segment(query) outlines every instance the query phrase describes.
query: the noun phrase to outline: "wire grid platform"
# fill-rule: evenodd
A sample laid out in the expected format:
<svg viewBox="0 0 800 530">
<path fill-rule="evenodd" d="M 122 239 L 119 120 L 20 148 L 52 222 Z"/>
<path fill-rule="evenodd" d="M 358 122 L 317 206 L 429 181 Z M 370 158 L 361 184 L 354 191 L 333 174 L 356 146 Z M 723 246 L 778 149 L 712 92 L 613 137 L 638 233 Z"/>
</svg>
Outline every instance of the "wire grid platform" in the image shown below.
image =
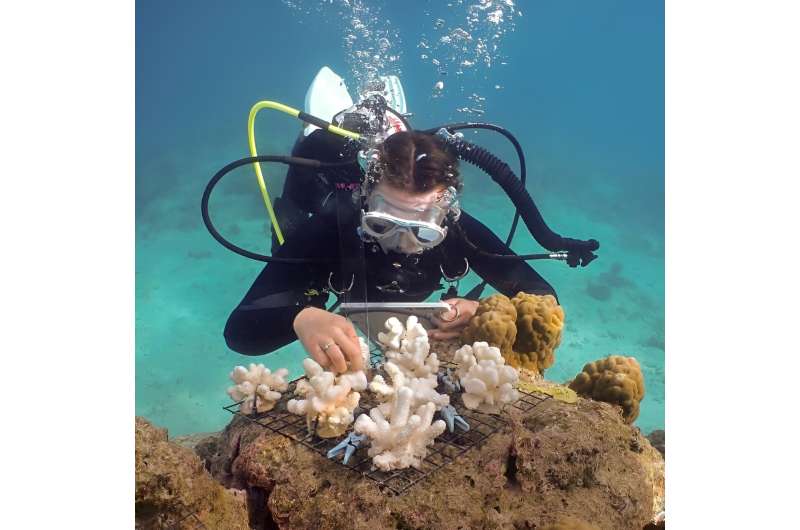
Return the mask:
<svg viewBox="0 0 800 530">
<path fill-rule="evenodd" d="M 435 439 L 419 469 L 412 467 L 386 472 L 372 467 L 372 458 L 366 453 L 369 444 L 366 440 L 353 454 L 347 464 L 342 463 L 342 452 L 331 460 L 374 481 L 383 492 L 393 496 L 401 494 L 436 471 L 449 464 L 474 447 L 478 447 L 507 423 L 500 415 L 486 414 L 470 410 L 463 406 L 459 392 L 450 395 L 452 404 L 462 418 L 469 423 L 469 431 L 463 431 L 457 425 L 453 433 L 447 430 Z M 273 409 L 265 413 L 245 415 L 238 411 L 239 402 L 223 407 L 227 411 L 245 418 L 267 429 L 301 444 L 327 458 L 327 452 L 341 441 L 345 435 L 335 438 L 321 438 L 308 432 L 305 416 L 292 414 L 287 409 L 287 402 L 293 398 L 296 385 L 302 378 L 291 382 Z M 552 397 L 544 394 L 533 394 L 519 390 L 520 400 L 506 405 L 527 412 Z M 363 391 L 360 401 L 353 414 L 356 419 L 362 413 L 369 414 L 369 410 L 380 403 L 370 394 Z M 443 360 L 440 364 L 440 371 L 456 365 Z"/>
</svg>

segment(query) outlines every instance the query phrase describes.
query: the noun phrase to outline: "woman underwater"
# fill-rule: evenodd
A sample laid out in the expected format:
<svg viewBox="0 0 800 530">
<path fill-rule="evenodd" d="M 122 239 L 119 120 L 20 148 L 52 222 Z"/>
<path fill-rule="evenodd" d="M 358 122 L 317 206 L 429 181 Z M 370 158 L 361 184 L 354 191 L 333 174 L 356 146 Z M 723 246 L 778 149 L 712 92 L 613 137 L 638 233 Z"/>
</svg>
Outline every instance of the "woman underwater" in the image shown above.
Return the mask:
<svg viewBox="0 0 800 530">
<path fill-rule="evenodd" d="M 488 228 L 458 207 L 457 195 L 463 186 L 458 167 L 458 158 L 440 136 L 413 131 L 394 132 L 376 147 L 374 162 L 365 175 L 358 164 L 324 174 L 310 167 L 292 166 L 288 172 L 283 197 L 276 202 L 276 210 L 282 209 L 287 233 L 286 242 L 274 250 L 274 257 L 325 258 L 328 262 L 298 263 L 268 262 L 226 323 L 224 335 L 229 348 L 246 355 L 264 355 L 297 339 L 319 364 L 336 371 L 361 367 L 361 353 L 353 324 L 346 318 L 325 309 L 331 291 L 347 289 L 351 297 L 363 296 L 371 302 L 420 302 L 442 287 L 441 280 L 454 280 L 472 269 L 497 291 L 511 297 L 520 292 L 556 295 L 553 287 L 522 259 L 497 259 L 515 253 Z M 450 296 L 451 310 L 432 319 L 437 328 L 428 333 L 432 339 L 454 338 L 476 312 L 478 301 Z M 326 160 L 341 158 L 343 139 L 319 129 L 297 143 L 292 156 Z M 350 219 L 343 219 L 329 181 L 345 182 L 359 183 L 365 176 L 366 206 Z M 571 242 L 580 256 L 575 264 L 587 265 L 598 243 L 561 238 L 562 242 Z M 349 261 L 357 264 L 347 270 L 338 265 Z M 350 269 L 362 271 L 351 276 Z M 358 234 L 354 239 L 342 234 Z"/>
</svg>

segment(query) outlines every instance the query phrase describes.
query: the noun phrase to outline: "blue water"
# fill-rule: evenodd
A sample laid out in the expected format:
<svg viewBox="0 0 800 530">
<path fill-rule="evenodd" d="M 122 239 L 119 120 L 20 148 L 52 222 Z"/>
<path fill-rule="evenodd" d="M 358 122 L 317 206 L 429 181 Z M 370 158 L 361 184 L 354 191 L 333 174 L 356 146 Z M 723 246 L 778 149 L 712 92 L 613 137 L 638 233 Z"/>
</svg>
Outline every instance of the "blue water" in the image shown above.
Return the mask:
<svg viewBox="0 0 800 530">
<path fill-rule="evenodd" d="M 267 98 L 302 108 L 306 87 L 323 64 L 344 77 L 353 91 L 374 65 L 382 73 L 400 74 L 416 128 L 473 118 L 499 124 L 514 132 L 526 151 L 529 189 L 551 227 L 564 235 L 601 241 L 600 258 L 585 269 L 572 269 L 559 262 L 534 263 L 535 268 L 556 288 L 567 316 L 564 339 L 547 378 L 562 382 L 572 377 L 586 362 L 615 353 L 635 356 L 643 367 L 647 392 L 637 424 L 645 433 L 664 425 L 664 3 L 629 0 L 592 2 L 563 0 L 520 2 L 519 9 L 501 1 L 403 2 L 357 1 L 165 2 L 138 0 L 136 12 L 136 411 L 177 434 L 217 430 L 226 424 L 227 376 L 234 365 L 254 361 L 228 350 L 221 334 L 226 318 L 262 267 L 222 248 L 204 230 L 199 211 L 200 194 L 211 175 L 229 161 L 247 156 L 246 121 L 251 104 Z M 225 235 L 245 247 L 262 250 L 270 227 L 250 168 L 232 173 L 218 188 L 210 211 Z M 504 194 L 480 173 L 465 167 L 464 207 L 505 238 L 513 211 Z M 256 128 L 260 153 L 288 154 L 300 125 L 284 115 L 262 111 Z M 255 360 L 299 375 L 303 350 L 296 344 Z M 483 132 L 471 137 L 516 167 L 515 155 L 502 138 Z M 541 251 L 523 226 L 517 232 L 513 246 L 520 253 Z M 265 168 L 269 189 L 280 190 L 284 169 Z M 380 58 L 355 56 L 372 45 Z M 487 18 L 499 8 L 504 16 L 496 24 Z M 478 280 L 471 277 L 462 283 L 463 292 Z M 442 92 L 433 89 L 437 80 L 445 83 Z M 470 38 L 453 31 L 464 28 Z"/>
</svg>

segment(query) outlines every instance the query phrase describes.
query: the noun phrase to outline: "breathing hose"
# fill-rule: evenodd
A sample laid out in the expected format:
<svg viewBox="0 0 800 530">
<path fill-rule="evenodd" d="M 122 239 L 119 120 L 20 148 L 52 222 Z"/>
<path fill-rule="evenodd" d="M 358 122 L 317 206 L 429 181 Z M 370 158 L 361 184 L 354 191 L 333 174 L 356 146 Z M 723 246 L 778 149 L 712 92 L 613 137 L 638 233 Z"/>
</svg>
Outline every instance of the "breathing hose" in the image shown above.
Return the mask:
<svg viewBox="0 0 800 530">
<path fill-rule="evenodd" d="M 599 242 L 593 239 L 586 241 L 563 237 L 549 228 L 536 205 L 521 180 L 517 178 L 509 166 L 486 149 L 466 141 L 454 135 L 447 135 L 446 140 L 453 149 L 459 158 L 481 169 L 500 185 L 517 209 L 530 232 L 541 246 L 550 251 L 566 251 L 570 254 L 566 262 L 573 267 L 580 265 L 585 266 L 598 257 L 592 252 L 599 248 Z M 521 255 L 514 258 L 521 259 Z"/>
<path fill-rule="evenodd" d="M 211 235 L 222 245 L 232 251 L 244 257 L 259 261 L 295 264 L 322 263 L 337 261 L 332 258 L 285 258 L 269 256 L 252 252 L 238 246 L 224 238 L 214 226 L 209 214 L 208 207 L 211 194 L 218 182 L 227 174 L 236 168 L 250 164 L 256 164 L 262 162 L 276 162 L 288 165 L 297 165 L 314 168 L 331 168 L 352 165 L 354 161 L 326 163 L 318 160 L 298 157 L 284 156 L 258 155 L 237 160 L 230 163 L 218 171 L 207 184 L 201 200 L 201 212 L 204 224 Z"/>
<path fill-rule="evenodd" d="M 428 134 L 434 134 L 443 128 L 451 132 L 460 130 L 471 129 L 482 129 L 494 131 L 502 135 L 511 142 L 517 154 L 519 163 L 520 173 L 519 177 L 523 186 L 525 186 L 527 175 L 525 158 L 523 149 L 513 134 L 505 128 L 494 124 L 481 122 L 462 122 L 443 125 L 435 128 L 419 131 Z M 514 217 L 505 244 L 510 247 L 517 227 L 520 216 L 519 211 L 515 209 Z"/>
</svg>

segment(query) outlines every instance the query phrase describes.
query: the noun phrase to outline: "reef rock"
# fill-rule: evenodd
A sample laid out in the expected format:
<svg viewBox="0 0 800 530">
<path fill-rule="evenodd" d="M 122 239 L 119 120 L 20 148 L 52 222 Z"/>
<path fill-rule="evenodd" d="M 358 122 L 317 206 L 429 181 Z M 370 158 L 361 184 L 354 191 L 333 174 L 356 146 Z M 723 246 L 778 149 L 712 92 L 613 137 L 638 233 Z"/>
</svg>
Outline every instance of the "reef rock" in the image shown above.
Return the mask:
<svg viewBox="0 0 800 530">
<path fill-rule="evenodd" d="M 391 496 L 381 491 L 376 483 L 282 436 L 266 430 L 242 417 L 235 417 L 219 437 L 209 438 L 196 446 L 208 469 L 226 486 L 246 489 L 252 528 L 309 529 L 419 529 L 494 528 L 498 529 L 569 528 L 596 528 L 602 530 L 640 530 L 664 509 L 664 459 L 638 430 L 624 423 L 618 411 L 609 404 L 583 399 L 570 403 L 550 398 L 528 412 L 507 406 L 502 415 L 509 424 L 484 442 L 399 495 Z"/>
<path fill-rule="evenodd" d="M 665 430 L 655 430 L 648 434 L 647 437 L 651 444 L 665 457 Z"/>
<path fill-rule="evenodd" d="M 157 428 L 143 418 L 137 417 L 135 427 L 135 513 L 137 529 L 158 529 L 167 528 L 179 530 L 203 527 L 248 530 L 248 520 L 244 493 L 227 490 L 210 476 L 199 457 L 192 450 L 169 441 L 166 429 Z"/>
</svg>

